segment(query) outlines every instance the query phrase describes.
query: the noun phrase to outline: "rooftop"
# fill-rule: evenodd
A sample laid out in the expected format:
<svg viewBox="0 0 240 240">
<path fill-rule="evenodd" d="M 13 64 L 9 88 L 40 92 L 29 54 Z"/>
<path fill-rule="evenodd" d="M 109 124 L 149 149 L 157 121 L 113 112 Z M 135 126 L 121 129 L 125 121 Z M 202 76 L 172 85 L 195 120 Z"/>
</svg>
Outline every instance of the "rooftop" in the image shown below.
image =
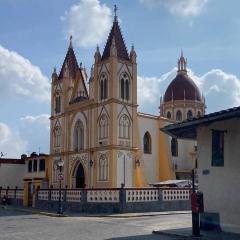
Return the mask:
<svg viewBox="0 0 240 240">
<path fill-rule="evenodd" d="M 213 122 L 227 120 L 227 119 L 238 118 L 240 117 L 240 106 L 238 107 L 231 108 L 224 110 L 223 110 L 205 115 L 197 118 L 194 118 L 190 120 L 186 120 L 182 122 L 173 124 L 166 126 L 160 130 L 162 131 L 173 137 L 175 137 L 185 139 L 196 139 L 196 128 L 200 125 Z"/>
</svg>

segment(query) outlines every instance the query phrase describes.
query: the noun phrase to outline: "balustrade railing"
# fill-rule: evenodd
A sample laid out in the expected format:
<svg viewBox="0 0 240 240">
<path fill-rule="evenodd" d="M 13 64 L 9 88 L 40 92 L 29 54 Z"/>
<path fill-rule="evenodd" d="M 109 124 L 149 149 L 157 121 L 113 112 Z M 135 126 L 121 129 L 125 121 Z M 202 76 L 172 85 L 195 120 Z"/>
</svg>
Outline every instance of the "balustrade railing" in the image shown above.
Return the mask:
<svg viewBox="0 0 240 240">
<path fill-rule="evenodd" d="M 162 190 L 163 200 L 164 201 L 168 201 L 185 200 L 189 200 L 190 198 L 190 189 L 164 189 L 166 190 Z"/>
<path fill-rule="evenodd" d="M 5 196 L 6 196 L 10 199 L 15 199 L 13 198 L 19 199 L 23 199 L 23 189 L 19 189 L 15 188 L 17 189 L 0 189 L 0 199 L 1 199 Z"/>
<path fill-rule="evenodd" d="M 81 202 L 81 190 L 67 190 L 66 195 L 66 201 L 69 202 Z"/>
<path fill-rule="evenodd" d="M 119 194 L 120 190 L 112 190 L 110 189 L 106 190 L 96 189 L 94 190 L 87 190 L 87 202 L 119 202 Z"/>
<path fill-rule="evenodd" d="M 126 192 L 126 202 L 144 202 L 159 201 L 159 190 L 157 189 L 149 189 L 145 188 L 147 189 L 127 189 Z"/>
</svg>

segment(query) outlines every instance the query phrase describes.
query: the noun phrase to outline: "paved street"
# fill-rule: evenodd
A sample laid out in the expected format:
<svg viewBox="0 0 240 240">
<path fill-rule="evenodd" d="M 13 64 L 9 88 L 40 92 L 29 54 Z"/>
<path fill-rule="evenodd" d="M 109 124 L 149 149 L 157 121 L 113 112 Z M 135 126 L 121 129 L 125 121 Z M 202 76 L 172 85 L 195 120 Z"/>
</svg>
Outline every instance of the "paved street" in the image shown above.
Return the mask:
<svg viewBox="0 0 240 240">
<path fill-rule="evenodd" d="M 166 215 L 146 217 L 121 218 L 101 217 L 67 217 L 59 218 L 28 214 L 21 212 L 0 209 L 0 239 L 4 240 L 75 240 L 110 239 L 123 240 L 127 239 L 132 240 L 157 240 L 164 240 L 177 239 L 163 236 L 151 234 L 153 230 L 162 230 L 172 228 L 180 228 L 189 227 L 191 224 L 191 217 L 189 214 L 171 215 Z"/>
</svg>

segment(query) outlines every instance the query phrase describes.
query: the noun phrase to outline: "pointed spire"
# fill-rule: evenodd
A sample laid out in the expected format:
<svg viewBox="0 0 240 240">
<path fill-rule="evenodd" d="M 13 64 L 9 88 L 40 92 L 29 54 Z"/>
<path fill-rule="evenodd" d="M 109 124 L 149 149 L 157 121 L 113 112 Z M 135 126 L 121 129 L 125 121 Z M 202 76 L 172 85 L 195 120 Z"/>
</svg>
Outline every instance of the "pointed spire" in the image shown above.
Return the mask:
<svg viewBox="0 0 240 240">
<path fill-rule="evenodd" d="M 117 57 L 129 61 L 129 57 L 127 49 L 119 26 L 117 15 L 117 7 L 115 7 L 114 10 L 115 14 L 113 23 L 112 28 L 108 37 L 107 42 L 104 49 L 102 56 L 102 60 L 104 60 L 110 57 L 111 48 L 112 44 L 113 38 L 115 39 L 115 43 L 117 51 Z"/>
<path fill-rule="evenodd" d="M 134 47 L 133 43 L 132 46 L 130 54 L 130 59 L 132 63 L 136 63 L 136 59 L 137 57 Z"/>
<path fill-rule="evenodd" d="M 187 59 L 185 59 L 183 55 L 183 51 L 181 48 L 181 55 L 179 60 L 178 61 L 178 72 L 185 73 L 187 72 Z"/>
<path fill-rule="evenodd" d="M 99 45 L 97 45 L 96 50 L 94 56 L 95 59 L 95 63 L 98 63 L 101 59 L 101 54 L 99 49 Z"/>
<path fill-rule="evenodd" d="M 53 70 L 52 76 L 52 80 L 53 82 L 58 79 L 57 71 L 56 70 L 56 65 Z"/>
<path fill-rule="evenodd" d="M 76 58 L 72 45 L 72 35 L 70 38 L 70 42 L 68 50 L 63 63 L 59 76 L 59 79 L 62 79 L 64 74 L 64 70 L 66 67 L 68 68 L 70 77 L 75 78 L 77 72 L 79 68 L 78 66 L 78 62 L 77 62 Z"/>
</svg>

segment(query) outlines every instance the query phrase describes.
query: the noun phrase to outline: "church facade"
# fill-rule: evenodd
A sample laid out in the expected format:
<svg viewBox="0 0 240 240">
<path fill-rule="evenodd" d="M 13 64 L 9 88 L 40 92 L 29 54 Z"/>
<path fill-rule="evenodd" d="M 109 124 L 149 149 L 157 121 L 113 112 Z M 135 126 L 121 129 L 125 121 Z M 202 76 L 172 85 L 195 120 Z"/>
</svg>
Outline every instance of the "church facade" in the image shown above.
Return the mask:
<svg viewBox="0 0 240 240">
<path fill-rule="evenodd" d="M 186 60 L 182 55 L 179 60 L 177 77 L 172 82 L 161 100 L 159 117 L 152 115 L 138 112 L 137 91 L 137 56 L 133 46 L 128 54 L 119 25 L 116 15 L 103 52 L 97 46 L 94 58 L 95 59 L 89 79 L 82 64 L 78 64 L 71 41 L 59 75 L 55 69 L 52 75 L 51 106 L 50 129 L 50 152 L 47 177 L 50 185 L 58 187 L 59 181 L 58 177 L 59 173 L 57 163 L 60 159 L 64 161 L 63 174 L 63 183 L 70 188 L 99 188 L 132 187 L 143 187 L 155 182 L 176 178 L 176 165 L 180 161 L 180 168 L 190 172 L 195 163 L 195 145 L 193 141 L 184 141 L 178 142 L 159 130 L 165 126 L 173 122 L 203 115 L 205 110 L 205 103 L 197 87 L 187 75 Z"/>
</svg>

